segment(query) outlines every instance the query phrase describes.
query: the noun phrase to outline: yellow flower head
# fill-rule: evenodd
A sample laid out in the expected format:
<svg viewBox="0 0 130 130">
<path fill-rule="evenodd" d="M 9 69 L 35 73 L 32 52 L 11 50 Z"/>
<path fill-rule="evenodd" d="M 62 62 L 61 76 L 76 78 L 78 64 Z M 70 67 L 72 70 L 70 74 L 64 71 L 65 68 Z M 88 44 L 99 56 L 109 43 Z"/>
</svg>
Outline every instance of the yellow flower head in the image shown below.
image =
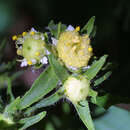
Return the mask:
<svg viewBox="0 0 130 130">
<path fill-rule="evenodd" d="M 73 67 L 78 68 L 82 67 L 87 66 L 88 63 L 90 58 L 92 55 L 92 48 L 90 44 L 90 40 L 88 36 L 89 35 L 85 35 L 81 36 L 78 31 L 73 30 L 75 31 L 66 31 L 61 34 L 58 41 L 57 45 L 57 49 L 59 58 L 61 58 L 63 62 L 64 62 L 67 67 L 69 66 Z M 79 30 L 79 28 L 76 29 Z"/>
<path fill-rule="evenodd" d="M 24 58 L 21 64 L 22 68 L 24 66 L 38 64 L 36 63 L 40 64 L 41 62 L 43 65 L 45 61 L 47 64 L 47 60 L 46 61 L 43 59 L 46 59 L 45 57 L 47 50 L 45 46 L 44 35 L 42 33 L 38 32 L 32 28 L 31 31 L 27 32 L 23 32 L 21 36 L 20 34 L 17 38 L 16 43 L 17 50 L 17 54 L 23 57 Z M 16 37 L 13 37 L 13 39 L 16 39 Z"/>
</svg>

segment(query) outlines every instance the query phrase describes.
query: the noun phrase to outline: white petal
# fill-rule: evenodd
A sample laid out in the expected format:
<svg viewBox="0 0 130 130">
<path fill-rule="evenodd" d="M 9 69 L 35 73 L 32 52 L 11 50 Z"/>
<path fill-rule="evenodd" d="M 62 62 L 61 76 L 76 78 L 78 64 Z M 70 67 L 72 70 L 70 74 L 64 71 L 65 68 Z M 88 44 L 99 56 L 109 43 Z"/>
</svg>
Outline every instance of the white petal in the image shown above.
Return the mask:
<svg viewBox="0 0 130 130">
<path fill-rule="evenodd" d="M 36 62 L 36 61 L 37 60 L 33 59 L 31 60 L 34 65 Z"/>
<path fill-rule="evenodd" d="M 68 66 L 68 68 L 74 71 L 78 69 L 76 67 Z"/>
<path fill-rule="evenodd" d="M 74 31 L 76 29 L 71 25 L 69 25 L 66 30 L 67 31 Z"/>
<path fill-rule="evenodd" d="M 89 64 L 88 66 L 83 67 L 83 69 L 89 69 L 90 68 Z"/>
<path fill-rule="evenodd" d="M 43 64 L 47 64 L 48 62 L 48 60 L 46 56 L 45 56 L 39 61 Z"/>
<path fill-rule="evenodd" d="M 22 46 L 21 46 L 17 49 L 22 49 Z"/>
<path fill-rule="evenodd" d="M 50 55 L 51 53 L 51 51 L 50 53 L 47 49 L 46 51 L 46 55 Z"/>
<path fill-rule="evenodd" d="M 44 36 L 41 36 L 41 38 L 44 42 L 45 37 L 44 39 Z"/>
<path fill-rule="evenodd" d="M 31 32 L 38 32 L 33 28 L 31 28 Z"/>
<path fill-rule="evenodd" d="M 52 42 L 56 47 L 58 40 L 53 37 L 51 37 Z"/>
<path fill-rule="evenodd" d="M 24 59 L 21 64 L 20 66 L 23 67 L 27 66 L 27 61 Z"/>
</svg>

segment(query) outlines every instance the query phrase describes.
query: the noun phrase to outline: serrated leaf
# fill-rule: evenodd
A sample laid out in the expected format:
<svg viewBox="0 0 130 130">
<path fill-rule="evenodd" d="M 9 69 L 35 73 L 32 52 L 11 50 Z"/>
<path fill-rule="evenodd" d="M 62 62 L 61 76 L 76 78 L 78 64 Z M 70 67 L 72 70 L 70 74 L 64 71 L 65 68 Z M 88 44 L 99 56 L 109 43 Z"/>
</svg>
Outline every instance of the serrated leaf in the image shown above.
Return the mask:
<svg viewBox="0 0 130 130">
<path fill-rule="evenodd" d="M 91 17 L 89 21 L 87 23 L 81 30 L 82 34 L 84 31 L 86 34 L 86 31 L 89 36 L 93 30 L 94 27 L 95 17 L 94 15 L 93 17 Z"/>
<path fill-rule="evenodd" d="M 36 110 L 40 108 L 46 107 L 54 104 L 60 100 L 62 97 L 63 99 L 63 95 L 60 94 L 60 91 L 58 91 L 56 92 L 52 95 L 48 97 L 43 99 L 39 102 L 33 106 L 29 108 L 25 111 L 25 114 L 29 115 Z"/>
<path fill-rule="evenodd" d="M 25 124 L 19 129 L 17 130 L 24 130 L 29 127 L 35 124 L 41 120 L 46 116 L 46 112 L 44 112 L 46 111 L 42 112 L 34 116 L 22 119 L 18 122 L 21 124 Z"/>
<path fill-rule="evenodd" d="M 22 98 L 20 104 L 20 109 L 23 109 L 27 107 L 36 102 L 46 95 L 48 93 L 54 89 L 55 88 L 56 88 L 58 81 L 57 77 L 56 77 L 54 72 L 52 68 L 50 67 L 51 66 L 47 67 L 45 71 L 40 74 L 40 75 L 35 81 L 32 86 L 30 90 L 26 92 L 26 93 Z"/>
<path fill-rule="evenodd" d="M 75 107 L 78 114 L 80 118 L 88 129 L 89 130 L 95 130 L 94 126 L 93 121 L 90 114 L 89 106 L 87 101 L 83 101 L 78 104 L 74 104 Z"/>
<path fill-rule="evenodd" d="M 49 60 L 50 64 L 54 71 L 56 75 L 59 79 L 61 81 L 62 81 L 63 84 L 65 80 L 69 77 L 69 73 L 67 72 L 66 68 L 62 66 L 54 56 L 55 55 L 50 54 L 52 55 L 49 55 Z"/>
<path fill-rule="evenodd" d="M 106 60 L 108 56 L 107 55 L 103 55 L 105 56 L 102 56 L 99 60 L 94 62 L 89 69 L 87 69 L 85 73 L 83 75 L 89 80 L 93 79 L 101 69 L 106 61 Z"/>
<path fill-rule="evenodd" d="M 96 103 L 96 98 L 98 93 L 95 91 L 91 89 L 89 91 L 89 96 L 91 96 L 91 101 L 94 103 Z"/>
<path fill-rule="evenodd" d="M 98 79 L 94 81 L 94 86 L 96 86 L 100 84 L 104 81 L 109 78 L 109 76 L 113 73 L 110 71 L 106 73 L 104 75 Z"/>
</svg>

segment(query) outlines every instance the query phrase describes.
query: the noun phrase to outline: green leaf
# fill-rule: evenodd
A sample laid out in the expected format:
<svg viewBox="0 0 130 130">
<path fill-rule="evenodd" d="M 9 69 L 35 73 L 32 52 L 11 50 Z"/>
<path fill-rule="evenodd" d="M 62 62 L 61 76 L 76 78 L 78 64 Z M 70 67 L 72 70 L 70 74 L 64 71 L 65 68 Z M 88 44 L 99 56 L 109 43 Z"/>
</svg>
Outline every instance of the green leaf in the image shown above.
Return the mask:
<svg viewBox="0 0 130 130">
<path fill-rule="evenodd" d="M 82 33 L 86 33 L 86 31 L 89 36 L 93 30 L 94 27 L 95 17 L 94 15 L 93 17 L 91 17 L 89 21 L 87 23 L 81 30 Z"/>
<path fill-rule="evenodd" d="M 18 110 L 20 101 L 20 97 L 17 97 L 14 101 L 7 106 L 6 107 L 4 113 L 4 115 L 9 115 L 16 114 L 14 113 Z"/>
<path fill-rule="evenodd" d="M 8 64 L 2 63 L 0 66 L 0 73 L 6 71 L 10 69 L 15 65 L 16 61 L 15 59 L 13 62 L 8 62 Z"/>
<path fill-rule="evenodd" d="M 51 21 L 48 25 L 48 29 L 49 29 L 52 35 L 54 35 L 54 37 L 58 39 L 60 35 L 60 33 L 63 33 L 61 32 L 65 31 L 66 27 L 67 29 L 66 25 L 60 23 L 62 22 L 57 23 L 59 24 L 55 24 L 53 20 L 51 20 Z"/>
<path fill-rule="evenodd" d="M 94 38 L 96 34 L 97 28 L 95 25 L 93 28 L 93 31 L 91 33 L 91 37 Z"/>
<path fill-rule="evenodd" d="M 24 73 L 24 71 L 19 71 L 15 72 L 10 78 L 12 82 L 14 80 L 16 79 Z"/>
<path fill-rule="evenodd" d="M 111 106 L 117 104 L 124 103 L 128 104 L 126 103 L 130 103 L 130 99 L 126 97 L 122 96 L 114 95 L 108 93 L 102 96 L 97 96 L 96 100 L 96 104 L 94 101 L 93 103 L 97 105 L 106 109 L 107 109 Z"/>
<path fill-rule="evenodd" d="M 113 73 L 110 71 L 106 73 L 104 75 L 98 79 L 94 81 L 94 86 L 96 86 L 100 84 L 104 81 L 109 78 L 109 76 Z"/>
<path fill-rule="evenodd" d="M 63 95 L 61 95 L 59 90 L 52 95 L 48 97 L 43 99 L 39 102 L 33 106 L 29 108 L 25 111 L 25 114 L 29 115 L 36 110 L 40 108 L 46 107 L 52 105 L 57 102 L 62 98 L 63 98 Z"/>
<path fill-rule="evenodd" d="M 57 29 L 57 37 L 56 38 L 58 39 L 60 35 L 61 29 L 61 22 L 59 22 L 57 26 L 58 26 Z"/>
<path fill-rule="evenodd" d="M 19 129 L 17 130 L 24 130 L 29 127 L 35 124 L 41 120 L 46 116 L 46 112 L 44 112 L 46 111 L 42 112 L 34 116 L 22 119 L 18 122 L 21 124 L 25 124 Z"/>
<path fill-rule="evenodd" d="M 15 98 L 14 97 L 12 92 L 12 88 L 11 79 L 7 78 L 7 87 L 8 85 L 7 90 L 7 94 L 9 94 L 11 101 L 11 102 L 14 101 Z"/>
<path fill-rule="evenodd" d="M 88 129 L 89 130 L 95 130 L 94 126 L 93 121 L 90 114 L 89 106 L 87 101 L 83 101 L 78 104 L 74 104 L 75 107 L 78 114 L 80 118 Z"/>
<path fill-rule="evenodd" d="M 50 54 L 52 55 L 49 55 L 49 60 L 50 64 L 54 71 L 56 75 L 59 79 L 61 81 L 62 81 L 63 84 L 65 80 L 69 77 L 69 73 L 67 72 L 66 68 L 62 66 L 54 56 L 55 55 Z"/>
<path fill-rule="evenodd" d="M 113 65 L 111 62 L 109 62 L 101 69 L 104 70 L 112 69 Z"/>
<path fill-rule="evenodd" d="M 8 40 L 4 39 L 3 40 L 0 45 L 0 52 L 4 49 L 7 41 Z"/>
<path fill-rule="evenodd" d="M 113 106 L 109 108 L 107 113 L 103 114 L 105 115 L 100 116 L 94 120 L 94 122 L 96 130 L 129 130 L 130 128 L 130 112 L 127 111 L 117 107 Z"/>
<path fill-rule="evenodd" d="M 101 69 L 106 61 L 106 58 L 109 56 L 105 55 L 103 56 L 99 59 L 99 60 L 94 62 L 88 70 L 87 68 L 87 71 L 83 74 L 86 78 L 90 80 L 94 78 Z"/>
<path fill-rule="evenodd" d="M 95 91 L 91 89 L 89 91 L 89 96 L 91 96 L 91 102 L 96 103 L 96 98 L 98 93 Z"/>
<path fill-rule="evenodd" d="M 7 40 L 5 38 L 1 43 L 0 45 L 0 62 L 2 57 L 3 57 L 3 53 L 1 53 L 2 52 L 6 45 Z"/>
<path fill-rule="evenodd" d="M 93 103 L 101 107 L 104 107 L 104 109 L 107 105 L 110 98 L 110 94 L 106 94 L 102 96 L 97 96 L 97 102 L 95 103 L 94 101 Z"/>
<path fill-rule="evenodd" d="M 2 99 L 0 95 L 0 113 L 2 113 L 4 109 L 4 104 Z"/>
<path fill-rule="evenodd" d="M 54 72 L 52 68 L 50 67 L 51 66 L 47 67 L 45 71 L 40 74 L 40 75 L 35 81 L 32 86 L 30 90 L 26 92 L 26 93 L 22 98 L 20 104 L 20 109 L 23 109 L 27 107 L 36 102 L 46 95 L 48 93 L 54 89 L 55 88 L 56 88 L 58 81 L 57 77 L 56 77 Z"/>
<path fill-rule="evenodd" d="M 45 130 L 56 130 L 51 122 L 47 122 L 45 125 Z"/>
</svg>

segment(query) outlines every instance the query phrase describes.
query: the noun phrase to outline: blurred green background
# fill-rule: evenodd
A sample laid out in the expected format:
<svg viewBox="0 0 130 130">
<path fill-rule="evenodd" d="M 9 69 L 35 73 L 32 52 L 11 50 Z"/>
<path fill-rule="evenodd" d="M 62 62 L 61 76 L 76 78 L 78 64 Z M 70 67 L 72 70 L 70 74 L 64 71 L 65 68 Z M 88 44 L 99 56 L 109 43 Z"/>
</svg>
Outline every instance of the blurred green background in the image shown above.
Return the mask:
<svg viewBox="0 0 130 130">
<path fill-rule="evenodd" d="M 130 72 L 129 47 L 130 42 L 129 38 L 130 34 L 130 0 L 105 0 L 107 1 L 101 0 L 100 1 L 94 0 L 82 0 L 78 1 L 74 0 L 38 0 L 34 1 L 30 0 L 24 0 L 20 1 L 16 0 L 0 0 L 0 40 L 6 37 L 8 40 L 7 46 L 5 52 L 5 58 L 4 56 L 5 61 L 10 60 L 16 57 L 16 52 L 14 43 L 11 39 L 12 35 L 21 33 L 26 30 L 29 30 L 32 26 L 38 30 L 43 31 L 52 18 L 56 23 L 60 21 L 68 25 L 71 24 L 74 26 L 80 25 L 81 27 L 88 21 L 91 16 L 96 16 L 96 20 L 97 30 L 96 37 L 92 41 L 92 45 L 94 49 L 94 55 L 99 56 L 105 54 L 109 54 L 109 61 L 113 62 L 116 66 L 111 77 L 101 85 L 97 88 L 102 88 L 108 92 L 119 95 L 125 97 L 130 97 L 130 93 L 129 76 Z M 29 68 L 22 78 L 26 86 L 30 86 L 39 73 L 33 74 Z M 74 128 L 73 129 L 77 130 L 77 125 L 73 120 L 75 117 L 66 116 L 64 120 L 69 127 L 69 120 L 71 125 L 74 124 Z M 56 106 L 58 107 L 53 108 L 52 112 L 53 113 L 58 110 L 61 111 L 61 105 Z M 48 130 L 53 130 L 50 123 Z M 61 117 L 62 112 L 57 114 Z M 67 127 L 63 130 L 69 130 Z M 71 114 L 75 114 L 74 110 Z M 76 116 L 77 120 L 79 121 L 78 117 Z M 53 120 L 50 116 L 47 120 L 50 118 Z M 34 130 L 36 128 L 31 128 Z M 82 130 L 84 129 L 79 129 Z"/>
</svg>

